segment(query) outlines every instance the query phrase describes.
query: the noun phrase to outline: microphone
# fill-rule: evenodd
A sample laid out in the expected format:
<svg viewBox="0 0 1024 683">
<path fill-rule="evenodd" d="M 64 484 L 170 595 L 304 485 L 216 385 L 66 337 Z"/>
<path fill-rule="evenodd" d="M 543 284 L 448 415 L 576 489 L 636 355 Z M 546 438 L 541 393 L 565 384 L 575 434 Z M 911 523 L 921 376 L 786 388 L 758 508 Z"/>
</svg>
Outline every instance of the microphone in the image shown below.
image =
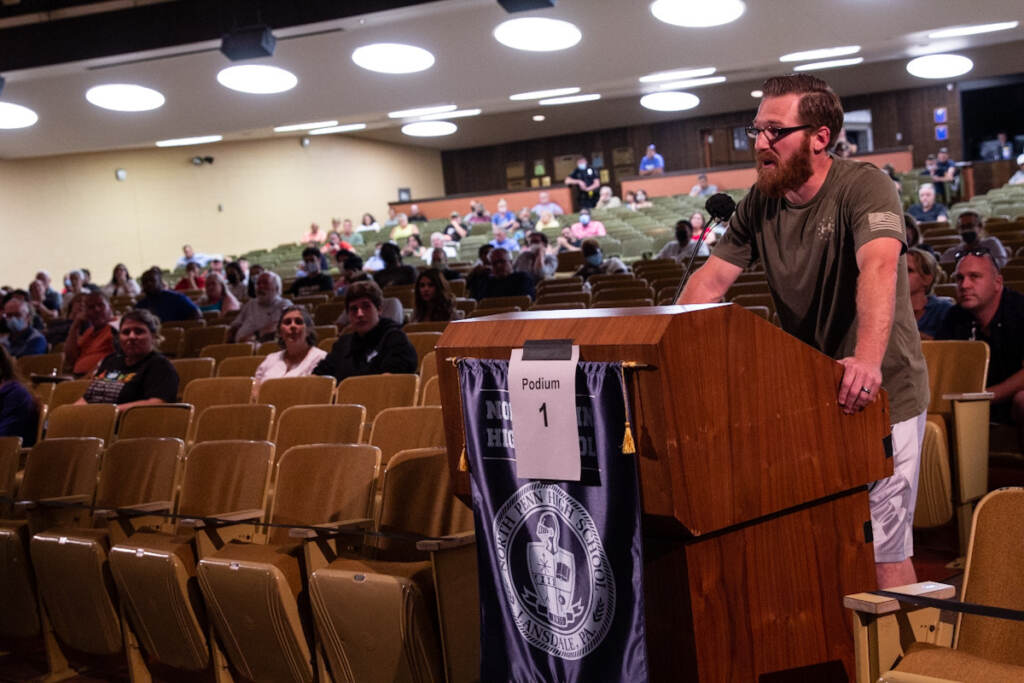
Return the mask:
<svg viewBox="0 0 1024 683">
<path fill-rule="evenodd" d="M 710 233 L 713 228 L 726 222 L 730 219 L 736 208 L 736 202 L 727 193 L 716 193 L 708 199 L 705 205 L 705 209 L 713 220 L 702 232 L 688 262 L 686 270 L 676 291 L 672 303 L 675 304 L 679 297 L 689 276 L 696 257 L 705 239 L 706 235 Z"/>
</svg>

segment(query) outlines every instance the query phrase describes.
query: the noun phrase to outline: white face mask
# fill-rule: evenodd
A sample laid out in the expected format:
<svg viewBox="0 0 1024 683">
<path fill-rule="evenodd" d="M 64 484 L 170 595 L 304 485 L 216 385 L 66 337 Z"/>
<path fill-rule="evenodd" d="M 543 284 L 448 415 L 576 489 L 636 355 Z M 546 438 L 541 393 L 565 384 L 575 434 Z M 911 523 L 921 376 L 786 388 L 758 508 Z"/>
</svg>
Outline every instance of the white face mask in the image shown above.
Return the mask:
<svg viewBox="0 0 1024 683">
<path fill-rule="evenodd" d="M 585 170 L 587 168 L 587 164 L 584 162 L 580 162 L 582 163 L 578 163 L 577 167 L 581 170 Z"/>
</svg>

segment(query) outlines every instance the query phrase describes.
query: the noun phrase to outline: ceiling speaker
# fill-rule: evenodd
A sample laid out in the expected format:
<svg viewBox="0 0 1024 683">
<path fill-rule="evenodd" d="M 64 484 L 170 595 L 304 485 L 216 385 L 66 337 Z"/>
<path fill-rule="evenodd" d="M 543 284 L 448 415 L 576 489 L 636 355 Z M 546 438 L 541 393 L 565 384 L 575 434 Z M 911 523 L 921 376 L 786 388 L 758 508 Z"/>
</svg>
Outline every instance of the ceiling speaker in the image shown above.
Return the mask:
<svg viewBox="0 0 1024 683">
<path fill-rule="evenodd" d="M 267 25 L 257 25 L 233 30 L 222 37 L 221 52 L 232 61 L 239 61 L 273 56 L 276 44 L 276 39 Z"/>
<path fill-rule="evenodd" d="M 553 8 L 555 5 L 555 0 L 498 0 L 498 3 L 509 13 L 513 13 Z"/>
</svg>

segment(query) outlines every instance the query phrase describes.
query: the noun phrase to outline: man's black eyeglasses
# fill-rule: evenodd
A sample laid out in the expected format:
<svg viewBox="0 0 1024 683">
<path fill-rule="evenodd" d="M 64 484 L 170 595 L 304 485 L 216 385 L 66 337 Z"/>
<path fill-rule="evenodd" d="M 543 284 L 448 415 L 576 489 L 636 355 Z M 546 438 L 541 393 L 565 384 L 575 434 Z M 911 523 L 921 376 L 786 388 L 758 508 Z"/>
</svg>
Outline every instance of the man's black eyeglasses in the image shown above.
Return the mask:
<svg viewBox="0 0 1024 683">
<path fill-rule="evenodd" d="M 984 246 L 978 246 L 973 248 L 957 250 L 953 254 L 955 262 L 959 262 L 964 257 L 968 255 L 978 257 L 991 256 L 991 252 L 989 248 Z"/>
<path fill-rule="evenodd" d="M 775 126 L 770 126 L 763 128 L 758 128 L 754 126 L 749 126 L 745 127 L 745 131 L 749 138 L 756 140 L 761 133 L 764 133 L 769 144 L 772 144 L 794 132 L 805 129 L 809 129 L 815 127 L 809 124 L 780 128 Z"/>
</svg>

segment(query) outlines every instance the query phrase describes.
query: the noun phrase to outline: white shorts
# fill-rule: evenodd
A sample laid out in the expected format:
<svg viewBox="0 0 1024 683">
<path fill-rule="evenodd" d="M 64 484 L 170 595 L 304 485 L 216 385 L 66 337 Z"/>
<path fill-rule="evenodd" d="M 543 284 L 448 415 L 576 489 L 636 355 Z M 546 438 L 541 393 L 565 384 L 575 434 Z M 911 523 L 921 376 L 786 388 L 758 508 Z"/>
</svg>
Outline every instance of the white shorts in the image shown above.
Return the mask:
<svg viewBox="0 0 1024 683">
<path fill-rule="evenodd" d="M 893 476 L 874 482 L 869 489 L 869 501 L 872 525 L 875 563 L 891 563 L 902 562 L 913 555 L 912 526 L 916 503 L 922 444 L 926 422 L 926 411 L 917 416 L 893 425 L 891 429 L 894 465 Z"/>
</svg>

